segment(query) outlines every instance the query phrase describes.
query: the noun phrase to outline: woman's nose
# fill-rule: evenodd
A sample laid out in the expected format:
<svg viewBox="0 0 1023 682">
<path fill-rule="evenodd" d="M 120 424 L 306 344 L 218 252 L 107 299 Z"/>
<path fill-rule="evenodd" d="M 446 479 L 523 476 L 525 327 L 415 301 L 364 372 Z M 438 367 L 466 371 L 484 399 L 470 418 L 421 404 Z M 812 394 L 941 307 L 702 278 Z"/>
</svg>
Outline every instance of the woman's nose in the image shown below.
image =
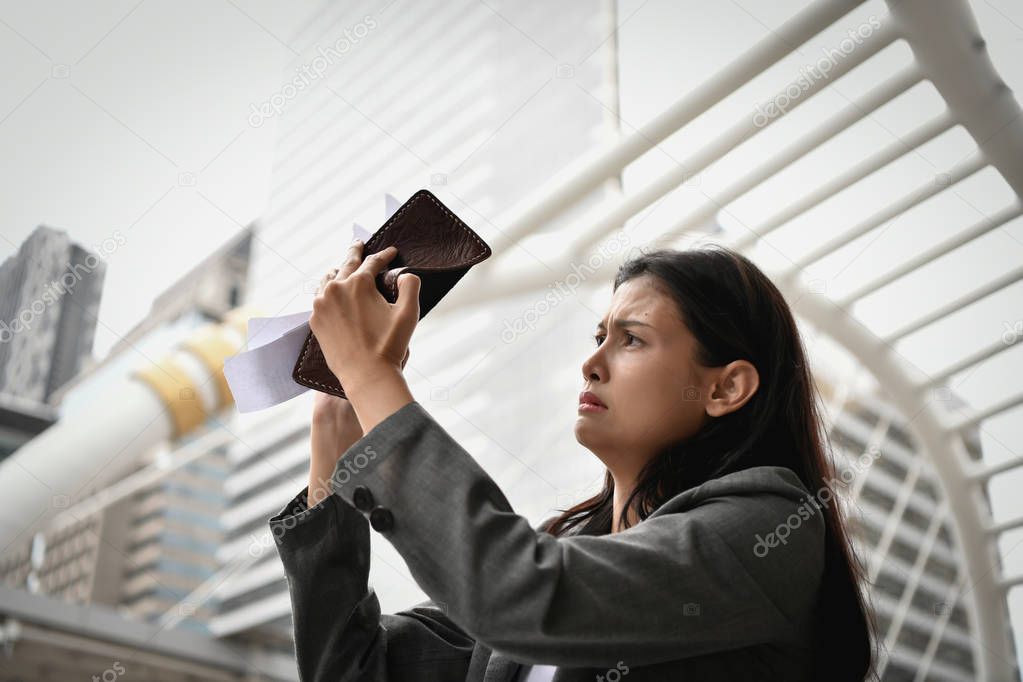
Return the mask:
<svg viewBox="0 0 1023 682">
<path fill-rule="evenodd" d="M 584 380 L 594 382 L 600 381 L 602 369 L 599 369 L 599 364 L 598 353 L 594 353 L 582 364 L 582 372 Z"/>
</svg>

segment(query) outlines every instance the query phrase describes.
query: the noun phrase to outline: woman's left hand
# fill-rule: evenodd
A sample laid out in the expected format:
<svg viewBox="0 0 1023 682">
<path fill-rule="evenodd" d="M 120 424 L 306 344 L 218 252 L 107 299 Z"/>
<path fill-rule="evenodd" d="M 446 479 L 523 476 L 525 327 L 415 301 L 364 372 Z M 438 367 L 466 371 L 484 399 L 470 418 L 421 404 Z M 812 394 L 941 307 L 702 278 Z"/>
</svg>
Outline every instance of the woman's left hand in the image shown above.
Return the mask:
<svg viewBox="0 0 1023 682">
<path fill-rule="evenodd" d="M 398 278 L 398 297 L 394 304 L 389 303 L 376 288 L 375 278 L 393 258 L 397 251 L 393 246 L 362 259 L 364 243 L 356 241 L 350 247 L 345 261 L 334 278 L 324 286 L 314 299 L 309 324 L 322 350 L 328 366 L 348 391 L 389 372 L 400 372 L 410 340 L 419 318 L 419 304 L 420 278 L 414 275 L 404 274 Z"/>
</svg>

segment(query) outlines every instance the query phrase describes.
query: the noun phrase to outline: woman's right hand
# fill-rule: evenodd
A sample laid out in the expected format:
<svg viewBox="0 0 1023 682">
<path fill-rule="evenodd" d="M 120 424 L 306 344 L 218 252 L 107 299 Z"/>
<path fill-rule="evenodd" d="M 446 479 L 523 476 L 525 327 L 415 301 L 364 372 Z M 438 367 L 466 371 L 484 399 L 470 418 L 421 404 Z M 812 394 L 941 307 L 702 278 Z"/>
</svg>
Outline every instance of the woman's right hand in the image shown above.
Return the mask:
<svg viewBox="0 0 1023 682">
<path fill-rule="evenodd" d="M 313 402 L 310 439 L 311 455 L 308 500 L 310 506 L 315 505 L 331 492 L 329 483 L 339 459 L 353 444 L 363 437 L 364 433 L 350 401 L 321 391 L 315 391 Z M 317 294 L 337 273 L 339 268 L 333 268 L 321 280 Z M 401 366 L 403 370 L 409 358 L 410 351 L 407 347 Z"/>
<path fill-rule="evenodd" d="M 318 391 L 314 398 L 312 417 L 312 425 L 331 437 L 342 438 L 353 443 L 363 436 L 363 432 L 349 400 Z M 339 271 L 339 267 L 333 267 L 321 278 L 315 295 L 320 294 L 328 282 L 336 277 Z M 403 369 L 409 357 L 408 347 L 401 365 Z M 341 456 L 339 452 L 334 461 Z"/>
</svg>

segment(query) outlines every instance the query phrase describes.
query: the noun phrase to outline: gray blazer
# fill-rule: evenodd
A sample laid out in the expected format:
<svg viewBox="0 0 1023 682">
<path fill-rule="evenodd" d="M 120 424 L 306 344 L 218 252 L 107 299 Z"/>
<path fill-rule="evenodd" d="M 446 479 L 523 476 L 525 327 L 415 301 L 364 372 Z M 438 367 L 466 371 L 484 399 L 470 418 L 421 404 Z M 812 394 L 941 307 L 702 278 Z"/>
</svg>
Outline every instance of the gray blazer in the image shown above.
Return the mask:
<svg viewBox="0 0 1023 682">
<path fill-rule="evenodd" d="M 783 467 L 762 466 L 723 476 L 672 497 L 636 526 L 615 534 L 551 537 L 514 512 L 499 488 L 480 466 L 416 400 L 395 411 L 346 451 L 333 473 L 334 494 L 308 509 L 305 488 L 268 522 L 289 583 L 297 664 L 303 682 L 513 682 L 523 663 L 557 665 L 554 681 L 739 680 L 807 680 L 813 612 L 823 569 L 825 523 L 795 473 Z M 414 578 L 430 599 L 393 614 L 381 614 L 377 594 L 368 584 L 371 527 L 398 549 Z"/>
</svg>

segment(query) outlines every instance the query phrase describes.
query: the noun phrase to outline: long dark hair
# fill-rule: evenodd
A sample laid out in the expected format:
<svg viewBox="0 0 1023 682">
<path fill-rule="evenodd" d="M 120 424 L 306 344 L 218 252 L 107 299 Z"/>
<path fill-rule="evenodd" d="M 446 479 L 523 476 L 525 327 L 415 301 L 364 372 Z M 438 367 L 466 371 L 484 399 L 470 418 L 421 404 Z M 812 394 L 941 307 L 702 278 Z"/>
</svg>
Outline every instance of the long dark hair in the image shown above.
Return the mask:
<svg viewBox="0 0 1023 682">
<path fill-rule="evenodd" d="M 740 409 L 710 420 L 693 436 L 670 446 L 649 461 L 639 474 L 638 483 L 626 501 L 621 526 L 627 527 L 630 507 L 641 522 L 669 498 L 711 479 L 748 468 L 767 465 L 787 467 L 796 473 L 808 490 L 822 493 L 827 488 L 836 500 L 834 465 L 825 450 L 827 443 L 826 429 L 818 404 L 818 396 L 794 318 L 784 298 L 773 283 L 747 258 L 724 246 L 712 245 L 690 250 L 657 249 L 629 259 L 618 270 L 612 289 L 640 275 L 653 275 L 655 284 L 676 301 L 682 320 L 697 341 L 696 361 L 706 367 L 718 367 L 740 358 L 754 364 L 760 377 L 757 392 Z M 817 606 L 820 623 L 814 628 L 814 679 L 860 680 L 875 674 L 876 623 L 860 589 L 865 583 L 863 566 L 850 541 L 842 514 L 835 504 L 820 505 L 826 524 L 825 568 Z M 600 493 L 562 512 L 543 527 L 547 533 L 559 537 L 575 527 L 575 534 L 604 535 L 611 532 L 614 481 L 608 470 Z"/>
</svg>

